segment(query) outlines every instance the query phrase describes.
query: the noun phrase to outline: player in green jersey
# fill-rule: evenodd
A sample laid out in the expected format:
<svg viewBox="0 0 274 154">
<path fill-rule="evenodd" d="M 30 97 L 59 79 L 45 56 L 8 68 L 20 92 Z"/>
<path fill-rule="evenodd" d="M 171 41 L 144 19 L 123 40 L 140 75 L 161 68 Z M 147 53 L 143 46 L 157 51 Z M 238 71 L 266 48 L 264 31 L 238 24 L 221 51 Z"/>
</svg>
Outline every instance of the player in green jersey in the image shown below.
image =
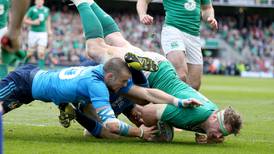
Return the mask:
<svg viewBox="0 0 274 154">
<path fill-rule="evenodd" d="M 203 66 L 203 62 L 201 50 L 201 44 L 199 36 L 200 34 L 200 16 L 202 15 L 203 20 L 209 23 L 211 27 L 215 30 L 217 29 L 217 22 L 214 16 L 214 10 L 211 3 L 211 0 L 163 0 L 163 4 L 166 15 L 164 24 L 161 35 L 161 44 L 164 52 L 168 60 L 170 60 L 174 67 L 175 67 L 178 74 L 181 79 L 186 82 L 198 91 L 200 86 Z M 153 24 L 153 17 L 147 14 L 147 9 L 148 5 L 151 0 L 138 0 L 137 5 L 137 9 L 141 22 L 145 24 Z"/>
<path fill-rule="evenodd" d="M 230 134 L 238 134 L 242 124 L 241 116 L 230 107 L 220 111 L 216 104 L 211 101 L 204 96 L 199 92 L 194 89 L 184 82 L 180 80 L 174 68 L 170 62 L 164 57 L 156 53 L 147 53 L 148 57 L 154 60 L 159 63 L 159 70 L 156 72 L 146 72 L 145 74 L 147 77 L 150 87 L 159 89 L 167 93 L 183 100 L 192 99 L 194 98 L 202 104 L 201 106 L 193 107 L 192 106 L 184 107 L 184 103 L 181 104 L 181 108 L 179 108 L 169 104 L 151 104 L 146 106 L 141 109 L 142 117 L 144 121 L 147 126 L 156 125 L 158 121 L 166 122 L 171 125 L 178 128 L 182 129 L 206 134 L 207 138 L 205 137 L 203 141 L 208 143 L 215 142 L 219 143 L 224 141 L 224 137 Z M 197 142 L 202 142 L 199 138 Z"/>
<path fill-rule="evenodd" d="M 24 19 L 24 23 L 25 23 L 30 26 L 30 30 L 28 36 L 28 53 L 27 58 L 29 58 L 33 55 L 34 51 L 38 51 L 38 66 L 42 69 L 45 65 L 45 52 L 48 41 L 48 35 L 52 34 L 51 28 L 50 9 L 45 6 L 44 5 L 44 0 L 35 0 L 35 6 L 30 7 Z"/>
</svg>

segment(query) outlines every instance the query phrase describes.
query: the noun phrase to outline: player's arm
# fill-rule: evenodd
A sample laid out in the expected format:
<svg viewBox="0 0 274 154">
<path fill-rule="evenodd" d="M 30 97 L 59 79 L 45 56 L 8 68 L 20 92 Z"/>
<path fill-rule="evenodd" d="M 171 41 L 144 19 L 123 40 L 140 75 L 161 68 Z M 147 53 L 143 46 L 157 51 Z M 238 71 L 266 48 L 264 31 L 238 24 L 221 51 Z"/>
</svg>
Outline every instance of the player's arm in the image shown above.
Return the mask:
<svg viewBox="0 0 274 154">
<path fill-rule="evenodd" d="M 201 10 L 202 14 L 202 19 L 207 22 L 209 23 L 213 30 L 217 30 L 218 28 L 218 24 L 216 19 L 215 18 L 214 9 L 212 5 L 213 4 L 207 4 L 205 5 L 201 5 L 202 11 Z"/>
<path fill-rule="evenodd" d="M 149 25 L 153 23 L 153 17 L 147 14 L 148 4 L 153 0 L 138 0 L 137 3 L 136 7 L 141 23 Z"/>
<path fill-rule="evenodd" d="M 100 108 L 96 108 L 96 104 L 95 107 L 98 115 L 102 121 L 103 125 L 104 126 L 112 133 L 113 133 L 117 134 L 121 136 L 134 137 L 139 137 L 144 139 L 148 139 L 151 138 L 156 131 L 154 127 L 145 127 L 143 126 L 139 128 L 138 127 L 134 127 L 116 118 L 114 113 L 110 105 L 101 106 Z"/>
<path fill-rule="evenodd" d="M 203 104 L 201 103 L 195 99 L 192 98 L 184 100 L 183 99 L 179 99 L 162 91 L 157 89 L 147 88 L 137 86 L 133 85 L 125 95 L 127 96 L 128 95 L 132 97 L 134 97 L 138 99 L 143 99 L 149 102 L 151 102 L 159 104 L 170 104 L 174 105 L 178 107 L 187 107 L 191 105 L 198 106 Z M 145 104 L 141 104 L 139 105 L 143 105 Z"/>
<path fill-rule="evenodd" d="M 38 18 L 34 20 L 31 19 L 28 14 L 24 17 L 24 23 L 28 25 L 39 25 L 40 23 L 40 22 L 39 18 Z"/>
<path fill-rule="evenodd" d="M 51 16 L 49 14 L 47 21 L 47 31 L 49 36 L 53 35 L 52 34 L 51 21 Z"/>
</svg>

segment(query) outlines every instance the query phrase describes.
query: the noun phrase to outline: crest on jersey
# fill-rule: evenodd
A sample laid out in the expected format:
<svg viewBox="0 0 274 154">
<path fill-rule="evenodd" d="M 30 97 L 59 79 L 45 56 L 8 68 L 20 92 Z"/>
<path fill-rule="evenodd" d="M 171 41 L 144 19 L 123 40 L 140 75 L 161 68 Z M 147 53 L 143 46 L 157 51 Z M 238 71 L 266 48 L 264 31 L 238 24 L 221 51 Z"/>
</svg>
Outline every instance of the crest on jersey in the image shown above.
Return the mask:
<svg viewBox="0 0 274 154">
<path fill-rule="evenodd" d="M 196 4 L 195 0 L 188 0 L 184 5 L 185 9 L 189 11 L 191 11 L 195 10 L 196 6 Z"/>
</svg>

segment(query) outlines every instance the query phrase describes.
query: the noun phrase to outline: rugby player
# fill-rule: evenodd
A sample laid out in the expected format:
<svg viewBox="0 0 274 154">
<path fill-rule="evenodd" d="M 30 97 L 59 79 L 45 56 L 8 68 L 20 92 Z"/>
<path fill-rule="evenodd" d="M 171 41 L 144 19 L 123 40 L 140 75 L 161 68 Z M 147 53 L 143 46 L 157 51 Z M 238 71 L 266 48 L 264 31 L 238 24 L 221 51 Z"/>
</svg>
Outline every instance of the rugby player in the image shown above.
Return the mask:
<svg viewBox="0 0 274 154">
<path fill-rule="evenodd" d="M 213 30 L 217 30 L 218 26 L 217 21 L 214 16 L 214 10 L 212 6 L 212 0 L 163 0 L 163 4 L 166 16 L 165 17 L 165 22 L 162 29 L 161 36 L 161 44 L 166 57 L 173 65 L 175 67 L 180 79 L 184 81 L 190 85 L 197 90 L 199 90 L 201 84 L 201 80 L 203 68 L 203 61 L 201 49 L 200 32 L 200 23 L 201 17 L 205 21 L 211 26 Z M 137 5 L 137 9 L 141 22 L 149 25 L 153 23 L 153 17 L 147 14 L 148 4 L 153 0 L 138 0 Z"/>
</svg>

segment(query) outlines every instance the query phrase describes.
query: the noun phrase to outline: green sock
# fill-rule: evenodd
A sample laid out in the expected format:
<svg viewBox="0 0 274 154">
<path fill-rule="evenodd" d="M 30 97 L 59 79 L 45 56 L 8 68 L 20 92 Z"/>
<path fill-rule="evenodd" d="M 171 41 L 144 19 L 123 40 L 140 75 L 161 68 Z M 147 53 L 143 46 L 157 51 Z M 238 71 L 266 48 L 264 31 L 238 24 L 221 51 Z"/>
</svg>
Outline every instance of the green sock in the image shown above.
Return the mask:
<svg viewBox="0 0 274 154">
<path fill-rule="evenodd" d="M 96 15 L 98 19 L 99 19 L 101 24 L 103 28 L 104 36 L 108 36 L 107 35 L 112 33 L 115 32 L 120 32 L 120 30 L 118 26 L 112 17 L 109 15 L 103 10 L 95 3 L 95 2 L 90 5 L 90 6 Z"/>
<path fill-rule="evenodd" d="M 38 62 L 38 66 L 40 69 L 44 69 L 45 67 L 45 60 L 43 59 L 39 59 Z"/>
<path fill-rule="evenodd" d="M 2 55 L 1 54 L 2 59 L 2 63 L 9 65 L 15 62 L 17 58 L 17 57 L 14 53 L 10 53 L 4 50 L 3 49 L 1 53 Z"/>
<path fill-rule="evenodd" d="M 90 39 L 91 38 L 103 38 L 103 29 L 101 24 L 99 20 L 96 16 L 95 14 L 90 7 L 88 3 L 84 2 L 77 6 L 77 8 L 79 12 L 83 26 L 84 31 L 86 40 Z"/>
</svg>

